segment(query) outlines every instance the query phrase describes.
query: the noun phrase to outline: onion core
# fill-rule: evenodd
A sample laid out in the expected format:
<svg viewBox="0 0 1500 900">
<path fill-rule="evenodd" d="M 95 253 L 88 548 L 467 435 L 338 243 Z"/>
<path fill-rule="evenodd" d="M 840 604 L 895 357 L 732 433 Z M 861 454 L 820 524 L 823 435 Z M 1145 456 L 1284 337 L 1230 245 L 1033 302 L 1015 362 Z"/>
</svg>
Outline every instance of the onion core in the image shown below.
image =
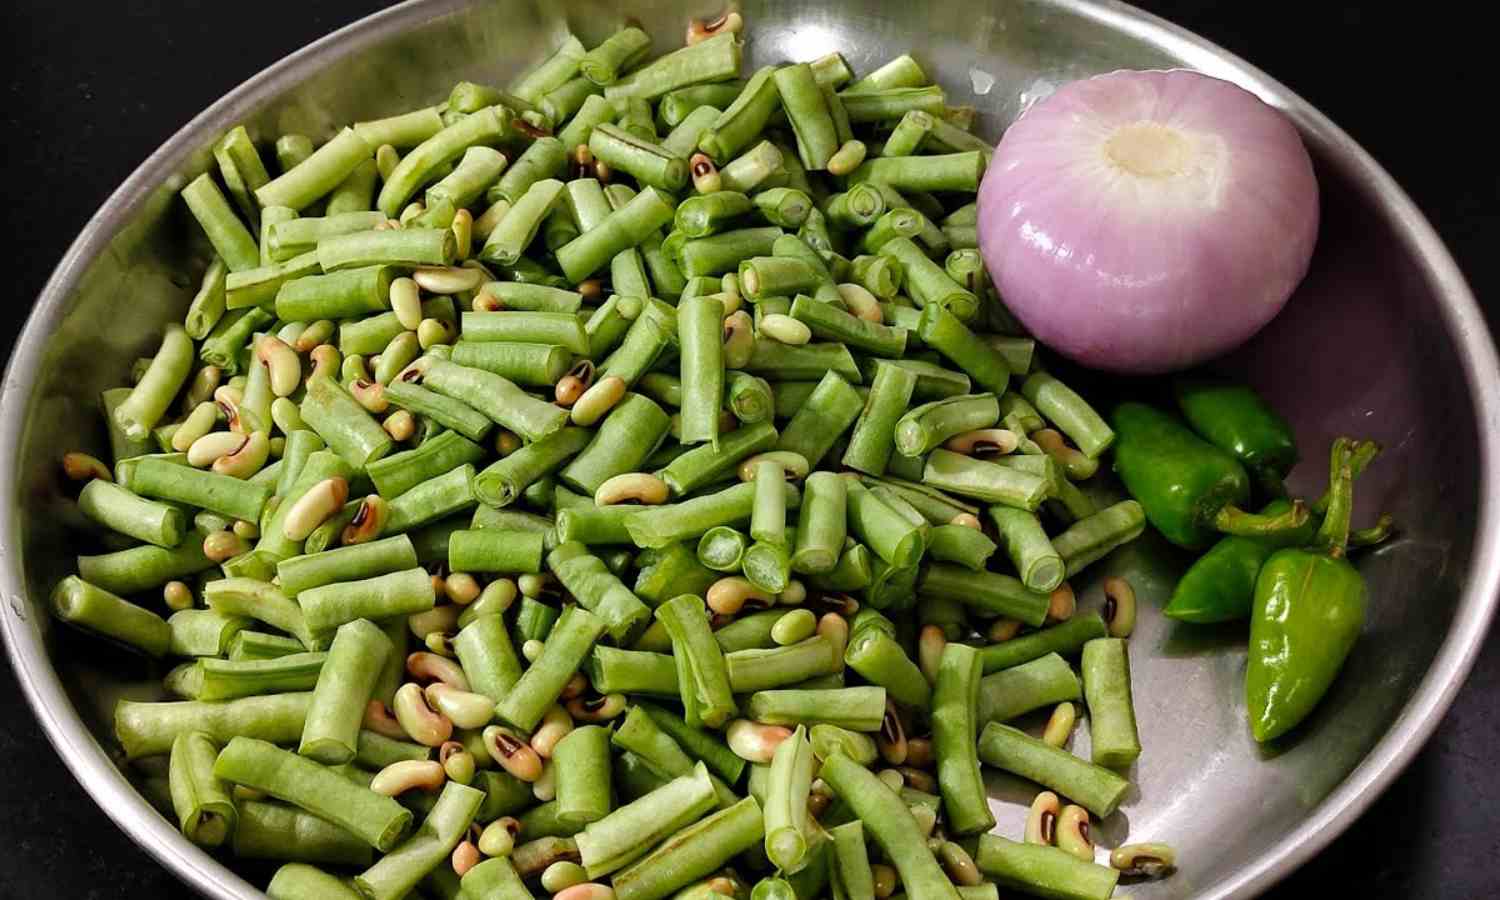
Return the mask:
<svg viewBox="0 0 1500 900">
<path fill-rule="evenodd" d="M 1120 71 L 1068 84 L 1027 111 L 1002 137 L 979 193 L 979 241 L 989 270 L 1008 307 L 1043 342 L 1083 365 L 1125 373 L 1159 373 L 1188 367 L 1239 346 L 1274 317 L 1306 273 L 1316 239 L 1319 217 L 1318 192 L 1311 161 L 1293 125 L 1284 115 L 1234 84 L 1197 73 L 1181 71 Z"/>
</svg>

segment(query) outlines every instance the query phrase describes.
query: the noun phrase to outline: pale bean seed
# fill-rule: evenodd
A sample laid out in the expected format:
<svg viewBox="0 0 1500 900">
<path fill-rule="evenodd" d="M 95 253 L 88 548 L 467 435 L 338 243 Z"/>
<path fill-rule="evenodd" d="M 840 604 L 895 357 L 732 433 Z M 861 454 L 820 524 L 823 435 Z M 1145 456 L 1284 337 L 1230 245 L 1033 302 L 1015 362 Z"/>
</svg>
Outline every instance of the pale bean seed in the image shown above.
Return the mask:
<svg viewBox="0 0 1500 900">
<path fill-rule="evenodd" d="M 946 449 L 960 454 L 978 457 L 986 457 L 1010 454 L 1016 450 L 1019 445 L 1019 438 L 1014 432 L 999 428 L 988 428 L 965 432 L 948 439 L 944 445 Z"/>
<path fill-rule="evenodd" d="M 945 871 L 954 884 L 961 886 L 974 886 L 982 883 L 982 875 L 970 854 L 960 845 L 952 841 L 946 841 L 939 850 L 938 857 Z"/>
<path fill-rule="evenodd" d="M 1055 828 L 1055 839 L 1057 847 L 1082 860 L 1090 862 L 1094 861 L 1094 846 L 1090 834 L 1090 821 L 1088 812 L 1078 805 L 1067 805 L 1059 813 Z"/>
<path fill-rule="evenodd" d="M 665 481 L 656 475 L 645 473 L 626 473 L 611 477 L 601 484 L 595 493 L 594 501 L 597 506 L 607 506 L 628 503 L 644 505 L 658 505 L 666 502 L 670 493 L 669 488 Z"/>
<path fill-rule="evenodd" d="M 544 573 L 529 573 L 520 575 L 517 580 L 520 592 L 523 596 L 533 599 L 540 598 L 546 590 L 549 583 L 549 577 Z"/>
<path fill-rule="evenodd" d="M 849 637 L 849 624 L 839 613 L 825 613 L 818 621 L 817 634 L 825 638 L 830 643 L 836 666 L 841 663 L 846 649 Z"/>
<path fill-rule="evenodd" d="M 786 314 L 774 313 L 763 317 L 760 326 L 761 335 L 786 345 L 799 346 L 810 342 L 812 335 L 808 325 Z M 752 273 L 747 270 L 747 277 Z"/>
<path fill-rule="evenodd" d="M 507 611 L 515 601 L 518 592 L 515 582 L 508 578 L 499 578 L 484 586 L 475 602 L 479 604 L 487 613 L 502 614 Z"/>
<path fill-rule="evenodd" d="M 416 332 L 420 347 L 425 350 L 437 345 L 451 343 L 455 335 L 454 328 L 452 324 L 444 320 L 433 318 L 426 318 L 420 322 Z"/>
<path fill-rule="evenodd" d="M 468 840 L 464 840 L 457 844 L 451 855 L 450 861 L 453 872 L 461 878 L 482 861 L 481 853 L 475 844 Z"/>
<path fill-rule="evenodd" d="M 300 409 L 296 403 L 288 398 L 279 397 L 274 399 L 271 405 L 271 414 L 273 422 L 283 435 L 289 435 L 294 431 L 308 429 L 301 416 Z"/>
<path fill-rule="evenodd" d="M 627 388 L 626 382 L 618 376 L 608 376 L 598 381 L 580 396 L 571 409 L 571 419 L 573 424 L 586 427 L 594 425 L 623 398 Z"/>
<path fill-rule="evenodd" d="M 184 393 L 182 409 L 191 410 L 199 404 L 211 400 L 214 392 L 222 381 L 223 370 L 219 366 L 207 365 L 197 371 Z"/>
<path fill-rule="evenodd" d="M 1133 631 L 1136 620 L 1137 605 L 1135 593 L 1130 583 L 1124 578 L 1117 576 L 1111 576 L 1104 579 L 1102 586 L 1106 597 L 1104 615 L 1110 636 L 1121 638 L 1129 637 Z"/>
<path fill-rule="evenodd" d="M 586 870 L 580 864 L 567 860 L 560 860 L 549 865 L 543 872 L 540 879 L 541 887 L 550 893 L 556 894 L 574 886 L 584 884 L 588 878 Z"/>
<path fill-rule="evenodd" d="M 596 303 L 602 299 L 604 292 L 604 287 L 600 278 L 590 278 L 578 283 L 576 290 L 581 296 L 584 302 L 590 304 Z"/>
<path fill-rule="evenodd" d="M 1014 638 L 1020 631 L 1023 623 L 1014 619 L 1000 618 L 993 621 L 987 630 L 987 638 L 992 643 L 1000 643 Z"/>
<path fill-rule="evenodd" d="M 1037 794 L 1030 806 L 1024 830 L 1024 841 L 1031 844 L 1052 845 L 1056 837 L 1056 827 L 1061 809 L 1060 801 L 1057 795 L 1050 791 L 1044 791 Z"/>
<path fill-rule="evenodd" d="M 736 310 L 725 317 L 723 327 L 723 356 L 726 369 L 741 369 L 748 364 L 753 353 L 754 343 L 753 318 L 744 310 Z"/>
<path fill-rule="evenodd" d="M 817 617 L 811 610 L 803 608 L 792 611 L 780 617 L 773 625 L 771 631 L 772 640 L 778 645 L 785 646 L 799 642 L 813 635 L 817 629 Z"/>
<path fill-rule="evenodd" d="M 522 656 L 529 662 L 534 662 L 540 656 L 544 649 L 544 645 L 543 641 L 535 639 L 529 639 L 523 643 L 521 650 Z"/>
<path fill-rule="evenodd" d="M 1067 743 L 1075 726 L 1077 715 L 1075 706 L 1070 702 L 1064 702 L 1055 707 L 1047 722 L 1042 735 L 1042 740 L 1049 745 L 1060 748 L 1064 747 Z"/>
<path fill-rule="evenodd" d="M 835 176 L 844 176 L 850 174 L 865 160 L 867 153 L 867 146 L 861 141 L 852 139 L 845 142 L 829 159 L 827 166 L 828 173 Z"/>
<path fill-rule="evenodd" d="M 248 520 L 236 520 L 232 526 L 233 532 L 239 536 L 247 540 L 253 540 L 259 537 L 259 526 L 255 523 Z"/>
<path fill-rule="evenodd" d="M 576 697 L 567 701 L 567 710 L 575 720 L 592 723 L 611 721 L 625 712 L 627 704 L 624 694 L 608 694 L 608 695 L 588 697 Z"/>
<path fill-rule="evenodd" d="M 509 430 L 500 430 L 495 436 L 494 447 L 497 455 L 503 458 L 516 451 L 521 445 L 519 437 Z"/>
<path fill-rule="evenodd" d="M 478 312 L 492 312 L 504 310 L 504 303 L 497 297 L 485 290 L 481 291 L 475 295 L 470 304 L 472 310 Z"/>
<path fill-rule="evenodd" d="M 239 407 L 243 398 L 243 392 L 241 388 L 231 384 L 223 385 L 216 389 L 213 396 L 214 400 L 231 432 L 238 434 L 242 432 L 242 425 L 239 413 Z"/>
<path fill-rule="evenodd" d="M 314 365 L 308 379 L 320 377 L 335 378 L 342 366 L 342 356 L 340 352 L 334 345 L 325 343 L 313 348 L 308 356 Z"/>
<path fill-rule="evenodd" d="M 938 793 L 938 783 L 934 775 L 919 768 L 908 765 L 901 765 L 896 768 L 902 775 L 907 786 L 917 790 L 929 793 Z"/>
<path fill-rule="evenodd" d="M 906 763 L 908 766 L 926 769 L 932 767 L 935 761 L 933 753 L 931 739 L 927 737 L 909 737 L 907 742 L 908 748 Z"/>
<path fill-rule="evenodd" d="M 445 716 L 431 708 L 420 685 L 408 682 L 398 689 L 393 700 L 393 710 L 402 727 L 414 741 L 429 747 L 438 747 L 452 737 L 453 723 Z"/>
<path fill-rule="evenodd" d="M 773 461 L 779 464 L 786 479 L 790 481 L 795 481 L 806 477 L 810 470 L 808 460 L 802 454 L 791 451 L 767 451 L 747 458 L 737 466 L 737 472 L 741 481 L 750 482 L 755 480 L 755 470 L 760 462 Z"/>
<path fill-rule="evenodd" d="M 532 784 L 542 776 L 543 764 L 541 758 L 531 746 L 523 741 L 511 730 L 502 726 L 490 725 L 483 730 L 483 738 L 484 744 L 491 757 L 514 777 Z"/>
<path fill-rule="evenodd" d="M 765 725 L 746 719 L 735 719 L 728 724 L 725 730 L 726 743 L 737 756 L 751 763 L 769 764 L 777 747 L 792 734 L 791 730 L 778 725 Z"/>
<path fill-rule="evenodd" d="M 434 682 L 426 687 L 425 696 L 429 704 L 460 728 L 473 729 L 489 723 L 494 714 L 494 701 L 481 694 L 456 689 L 442 682 Z"/>
<path fill-rule="evenodd" d="M 409 277 L 398 277 L 391 282 L 390 297 L 391 308 L 402 327 L 414 332 L 422 320 L 420 292 L 417 282 Z"/>
<path fill-rule="evenodd" d="M 241 479 L 248 478 L 264 467 L 270 456 L 270 441 L 268 433 L 264 431 L 256 431 L 249 434 L 238 449 L 215 460 L 211 467 L 215 473 Z"/>
<path fill-rule="evenodd" d="M 369 786 L 374 793 L 392 797 L 399 796 L 407 791 L 416 789 L 432 791 L 442 786 L 447 777 L 441 763 L 430 760 L 401 760 L 385 767 L 375 774 Z"/>
<path fill-rule="evenodd" d="M 411 439 L 416 434 L 417 422 L 410 410 L 398 409 L 386 417 L 382 423 L 382 427 L 393 440 L 399 442 L 404 442 Z"/>
<path fill-rule="evenodd" d="M 287 540 L 298 542 L 305 540 L 313 530 L 342 509 L 348 498 L 348 483 L 343 477 L 335 476 L 315 484 L 287 510 L 282 523 L 283 534 Z"/>
<path fill-rule="evenodd" d="M 200 438 L 210 433 L 217 423 L 218 409 L 214 403 L 206 401 L 195 406 L 186 418 L 172 435 L 171 444 L 172 449 L 178 452 L 185 452 Z"/>
<path fill-rule="evenodd" d="M 216 563 L 221 563 L 247 552 L 249 548 L 248 542 L 231 531 L 214 531 L 205 536 L 203 543 L 204 556 Z"/>
<path fill-rule="evenodd" d="M 364 379 L 357 379 L 350 384 L 348 388 L 349 392 L 353 397 L 365 410 L 376 415 L 384 414 L 389 408 L 389 401 L 385 396 L 385 387 L 377 382 Z"/>
<path fill-rule="evenodd" d="M 1111 852 L 1109 860 L 1111 867 L 1121 871 L 1123 875 L 1134 877 L 1157 878 L 1165 877 L 1175 871 L 1176 854 L 1172 847 L 1164 843 L 1138 843 L 1120 846 Z"/>
<path fill-rule="evenodd" d="M 450 600 L 459 605 L 468 605 L 477 599 L 481 591 L 480 586 L 476 578 L 472 575 L 462 572 L 449 574 L 445 580 L 445 590 Z"/>
<path fill-rule="evenodd" d="M 467 208 L 462 208 L 456 211 L 453 221 L 450 227 L 455 237 L 457 248 L 456 257 L 461 260 L 466 260 L 472 251 L 473 225 L 474 221 L 472 213 Z"/>
<path fill-rule="evenodd" d="M 589 882 L 568 887 L 553 895 L 552 900 L 615 900 L 616 896 L 615 891 L 610 887 L 604 884 Z"/>
<path fill-rule="evenodd" d="M 1089 457 L 1079 450 L 1068 445 L 1063 435 L 1054 429 L 1047 428 L 1033 432 L 1028 436 L 1064 469 L 1068 478 L 1072 480 L 1084 480 L 1093 476 L 1097 471 L 1099 464 L 1098 460 Z"/>
<path fill-rule="evenodd" d="M 947 642 L 946 638 L 941 627 L 936 625 L 926 625 L 920 631 L 918 641 L 918 659 L 919 667 L 929 682 L 935 685 L 940 660 Z"/>
<path fill-rule="evenodd" d="M 416 285 L 434 294 L 449 295 L 478 289 L 484 282 L 485 274 L 481 269 L 456 267 L 420 267 L 415 269 L 412 278 Z"/>
<path fill-rule="evenodd" d="M 958 525 L 976 530 L 982 530 L 982 524 L 977 516 L 966 512 L 957 514 L 950 520 L 949 524 Z"/>
<path fill-rule="evenodd" d="M 581 696 L 589 689 L 589 683 L 587 677 L 581 672 L 576 672 L 569 678 L 558 698 L 565 702 Z"/>
<path fill-rule="evenodd" d="M 544 759 L 550 759 L 558 742 L 575 728 L 573 720 L 568 711 L 555 703 L 544 714 L 542 720 L 533 732 L 530 743 L 533 750 Z"/>
<path fill-rule="evenodd" d="M 858 318 L 875 323 L 883 323 L 884 319 L 878 298 L 861 285 L 854 283 L 843 283 L 836 285 L 839 293 L 850 313 Z"/>
<path fill-rule="evenodd" d="M 740 33 L 743 28 L 743 19 L 740 13 L 731 9 L 722 13 L 717 17 L 708 20 L 692 19 L 687 30 L 685 41 L 687 45 L 694 45 L 722 33 Z"/>
<path fill-rule="evenodd" d="M 213 432 L 195 439 L 186 451 L 189 465 L 198 468 L 206 468 L 211 466 L 219 459 L 242 448 L 249 441 L 247 436 L 230 432 Z"/>
<path fill-rule="evenodd" d="M 717 192 L 722 189 L 722 178 L 716 165 L 710 157 L 702 153 L 694 153 L 690 159 L 690 170 L 695 190 L 701 194 L 708 194 Z"/>
<path fill-rule="evenodd" d="M 82 452 L 72 451 L 64 454 L 62 460 L 62 466 L 64 473 L 71 481 L 84 481 L 97 478 L 108 481 L 113 479 L 107 466 L 94 456 Z"/>
<path fill-rule="evenodd" d="M 371 494 L 366 496 L 350 521 L 341 532 L 340 539 L 341 545 L 350 545 L 368 542 L 379 537 L 389 514 L 389 504 L 377 494 Z"/>
<path fill-rule="evenodd" d="M 468 751 L 463 744 L 455 741 L 447 741 L 439 750 L 439 761 L 450 780 L 466 785 L 471 783 L 476 772 L 477 762 L 473 754 Z"/>
<path fill-rule="evenodd" d="M 166 582 L 163 588 L 163 596 L 164 602 L 168 609 L 175 611 L 191 609 L 195 602 L 192 590 L 185 582 L 176 580 Z"/>
<path fill-rule="evenodd" d="M 382 181 L 389 180 L 392 172 L 400 162 L 400 154 L 392 144 L 383 144 L 376 150 L 375 157 L 378 172 Z"/>
<path fill-rule="evenodd" d="M 277 337 L 268 335 L 260 339 L 256 346 L 256 355 L 260 362 L 267 366 L 272 393 L 278 397 L 288 397 L 301 385 L 302 375 L 300 360 L 292 347 Z"/>
<path fill-rule="evenodd" d="M 406 663 L 406 671 L 415 679 L 425 682 L 441 682 L 459 691 L 471 691 L 470 684 L 460 665 L 449 658 L 429 652 L 416 651 L 408 655 Z"/>
<path fill-rule="evenodd" d="M 298 336 L 292 344 L 292 348 L 299 354 L 305 354 L 328 341 L 335 333 L 337 325 L 332 319 L 320 319 L 309 324 Z"/>
<path fill-rule="evenodd" d="M 520 823 L 515 818 L 506 816 L 497 819 L 485 826 L 478 843 L 479 850 L 486 856 L 492 858 L 508 857 L 514 848 L 515 838 L 519 831 Z"/>
<path fill-rule="evenodd" d="M 1072 617 L 1076 610 L 1076 597 L 1069 583 L 1065 582 L 1052 592 L 1049 599 L 1048 619 L 1052 621 L 1063 621 Z"/>
<path fill-rule="evenodd" d="M 885 900 L 894 894 L 898 884 L 898 879 L 896 871 L 892 866 L 880 863 L 870 865 L 873 882 L 873 893 L 876 900 Z"/>
<path fill-rule="evenodd" d="M 709 609 L 723 615 L 735 615 L 751 602 L 763 607 L 773 605 L 774 596 L 758 588 L 747 579 L 741 576 L 729 576 L 712 583 L 706 594 L 706 602 Z"/>
<path fill-rule="evenodd" d="M 777 605 L 799 606 L 806 602 L 808 594 L 806 586 L 800 580 L 792 579 L 788 581 L 787 586 L 777 597 Z"/>
</svg>

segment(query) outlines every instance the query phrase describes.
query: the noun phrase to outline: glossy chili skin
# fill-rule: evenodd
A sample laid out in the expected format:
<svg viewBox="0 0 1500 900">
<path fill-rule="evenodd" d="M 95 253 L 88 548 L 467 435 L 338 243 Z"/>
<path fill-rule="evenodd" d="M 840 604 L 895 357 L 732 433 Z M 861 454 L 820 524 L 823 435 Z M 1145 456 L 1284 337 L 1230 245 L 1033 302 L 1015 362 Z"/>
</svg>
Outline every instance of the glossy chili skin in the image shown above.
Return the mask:
<svg viewBox="0 0 1500 900">
<path fill-rule="evenodd" d="M 1180 579 L 1164 611 L 1166 615 L 1177 620 L 1200 624 L 1242 620 L 1251 615 L 1258 575 L 1266 562 L 1278 549 L 1303 545 L 1311 541 L 1317 529 L 1317 520 L 1311 519 L 1298 529 L 1273 537 L 1224 536 L 1192 564 Z M 1277 499 L 1262 509 L 1262 515 L 1278 515 L 1291 510 L 1291 502 Z"/>
<path fill-rule="evenodd" d="M 1188 549 L 1200 549 L 1208 546 L 1220 536 L 1214 525 L 1215 516 L 1226 507 L 1243 505 L 1250 496 L 1250 479 L 1236 457 L 1204 440 L 1175 417 L 1152 406 L 1137 402 L 1123 402 L 1114 409 L 1111 424 L 1116 432 L 1115 469 L 1131 496 L 1141 503 L 1151 524 L 1172 543 Z"/>
<path fill-rule="evenodd" d="M 1175 380 L 1173 386 L 1178 407 L 1192 429 L 1211 444 L 1233 455 L 1264 483 L 1278 486 L 1300 458 L 1291 426 L 1255 392 L 1245 385 L 1203 376 L 1185 376 Z"/>
<path fill-rule="evenodd" d="M 1246 683 L 1247 706 L 1253 737 L 1262 743 L 1280 737 L 1302 722 L 1327 692 L 1354 645 L 1366 620 L 1367 592 L 1362 576 L 1345 558 L 1352 498 L 1350 442 L 1342 437 L 1334 443 L 1328 511 L 1310 547 L 1278 550 L 1268 559 L 1257 577 L 1252 611 Z"/>
<path fill-rule="evenodd" d="M 1366 589 L 1362 578 L 1346 559 L 1315 550 L 1285 549 L 1275 552 L 1261 570 L 1256 583 L 1250 634 L 1247 699 L 1253 738 L 1262 742 L 1274 739 L 1298 725 L 1324 696 L 1351 650 L 1363 626 L 1366 614 Z"/>
</svg>

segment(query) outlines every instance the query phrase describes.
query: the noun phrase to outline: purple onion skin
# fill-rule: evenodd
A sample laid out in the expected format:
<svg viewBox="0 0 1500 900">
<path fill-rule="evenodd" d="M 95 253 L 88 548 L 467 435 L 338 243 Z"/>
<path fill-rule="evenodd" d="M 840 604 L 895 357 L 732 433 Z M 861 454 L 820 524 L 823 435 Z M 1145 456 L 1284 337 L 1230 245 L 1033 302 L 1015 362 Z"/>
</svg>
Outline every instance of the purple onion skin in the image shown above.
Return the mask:
<svg viewBox="0 0 1500 900">
<path fill-rule="evenodd" d="M 1318 186 L 1310 158 L 1291 120 L 1250 93 L 1226 81 L 1183 70 L 1117 72 L 1067 84 L 1029 110 L 1005 132 L 979 192 L 979 243 L 989 270 L 1006 304 L 1039 340 L 1082 365 L 1121 373 L 1152 374 L 1185 369 L 1238 347 L 1275 317 L 1308 270 L 1319 224 Z"/>
</svg>

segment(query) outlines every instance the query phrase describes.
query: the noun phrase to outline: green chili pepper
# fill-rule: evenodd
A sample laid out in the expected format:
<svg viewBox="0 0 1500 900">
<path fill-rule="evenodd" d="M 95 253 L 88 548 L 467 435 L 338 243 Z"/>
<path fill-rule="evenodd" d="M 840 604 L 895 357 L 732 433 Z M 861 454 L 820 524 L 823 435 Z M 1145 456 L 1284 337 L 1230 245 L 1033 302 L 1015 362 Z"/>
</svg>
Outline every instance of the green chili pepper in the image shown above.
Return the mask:
<svg viewBox="0 0 1500 900">
<path fill-rule="evenodd" d="M 1334 441 L 1331 464 L 1329 509 L 1310 548 L 1280 549 L 1269 558 L 1257 577 L 1252 614 L 1246 692 L 1252 735 L 1262 743 L 1279 737 L 1300 723 L 1321 700 L 1350 652 L 1366 619 L 1366 588 L 1360 573 L 1345 559 L 1352 503 L 1352 444 L 1346 437 Z"/>
<path fill-rule="evenodd" d="M 1231 454 L 1203 440 L 1174 417 L 1151 406 L 1136 402 L 1125 402 L 1115 409 L 1112 423 L 1117 434 L 1115 467 L 1130 494 L 1141 503 L 1151 524 L 1170 542 L 1191 550 L 1208 546 L 1220 532 L 1244 536 L 1272 537 L 1304 526 L 1309 511 L 1297 500 L 1288 512 L 1277 516 L 1257 515 L 1240 508 L 1250 497 L 1250 482 L 1245 470 Z"/>
<path fill-rule="evenodd" d="M 1205 377 L 1183 377 L 1175 381 L 1174 390 L 1179 408 L 1194 431 L 1214 445 L 1234 455 L 1256 479 L 1274 495 L 1282 494 L 1281 482 L 1297 462 L 1299 456 L 1291 426 L 1248 386 Z"/>
<path fill-rule="evenodd" d="M 1313 517 L 1301 527 L 1270 538 L 1225 536 L 1190 566 L 1179 581 L 1164 612 L 1167 616 L 1183 621 L 1204 624 L 1245 619 L 1251 614 L 1257 577 L 1265 562 L 1279 549 L 1307 545 L 1315 536 L 1319 518 L 1327 507 L 1330 498 L 1326 495 L 1312 506 Z M 1380 450 L 1375 442 L 1361 442 L 1353 448 L 1350 463 L 1355 479 Z M 1383 517 L 1380 525 L 1351 536 L 1351 546 L 1381 541 L 1389 531 L 1389 518 Z M 1275 500 L 1262 510 L 1260 515 L 1275 516 L 1289 512 L 1293 506 L 1288 500 Z"/>
</svg>

